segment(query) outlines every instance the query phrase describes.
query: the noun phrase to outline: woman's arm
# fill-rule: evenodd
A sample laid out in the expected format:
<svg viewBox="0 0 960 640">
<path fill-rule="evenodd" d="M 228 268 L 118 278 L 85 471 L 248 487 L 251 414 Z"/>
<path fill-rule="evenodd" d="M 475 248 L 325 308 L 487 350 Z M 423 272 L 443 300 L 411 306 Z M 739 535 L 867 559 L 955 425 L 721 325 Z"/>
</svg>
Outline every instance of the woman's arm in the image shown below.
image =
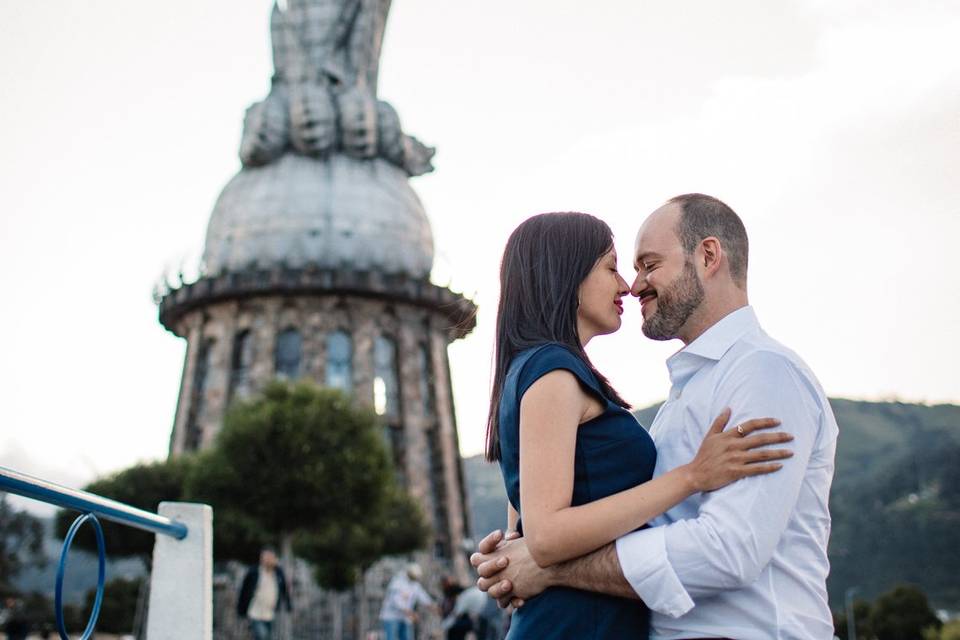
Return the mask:
<svg viewBox="0 0 960 640">
<path fill-rule="evenodd" d="M 519 519 L 519 515 L 512 505 L 508 499 L 507 504 L 507 523 L 506 532 L 508 533 L 516 531 Z"/>
<path fill-rule="evenodd" d="M 735 430 L 722 432 L 730 413 L 725 412 L 715 421 L 694 461 L 638 486 L 590 503 L 574 507 L 570 505 L 574 480 L 575 446 L 578 426 L 597 411 L 597 401 L 586 394 L 573 374 L 565 370 L 554 370 L 538 379 L 522 397 L 520 413 L 520 490 L 525 536 L 532 558 L 543 567 L 584 555 L 643 525 L 695 493 L 716 489 L 742 477 L 775 471 L 780 465 L 768 462 L 790 456 L 790 452 L 781 450 L 750 450 L 765 445 L 785 442 L 792 438 L 788 434 L 775 433 L 743 437 Z M 742 424 L 744 432 L 776 426 L 777 420 L 761 419 Z"/>
</svg>

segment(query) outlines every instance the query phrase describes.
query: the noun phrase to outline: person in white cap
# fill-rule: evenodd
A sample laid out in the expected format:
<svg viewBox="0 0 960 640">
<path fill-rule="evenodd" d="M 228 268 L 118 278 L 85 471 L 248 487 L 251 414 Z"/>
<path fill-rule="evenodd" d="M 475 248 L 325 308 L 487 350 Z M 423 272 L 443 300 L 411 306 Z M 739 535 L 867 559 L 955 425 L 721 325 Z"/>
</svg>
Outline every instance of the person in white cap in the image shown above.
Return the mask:
<svg viewBox="0 0 960 640">
<path fill-rule="evenodd" d="M 397 573 L 388 584 L 380 614 L 380 619 L 383 625 L 386 640 L 414 640 L 413 624 L 417 617 L 416 608 L 420 605 L 431 607 L 435 607 L 434 601 L 421 585 L 422 573 L 421 567 L 415 563 L 409 563 L 404 570 Z"/>
</svg>

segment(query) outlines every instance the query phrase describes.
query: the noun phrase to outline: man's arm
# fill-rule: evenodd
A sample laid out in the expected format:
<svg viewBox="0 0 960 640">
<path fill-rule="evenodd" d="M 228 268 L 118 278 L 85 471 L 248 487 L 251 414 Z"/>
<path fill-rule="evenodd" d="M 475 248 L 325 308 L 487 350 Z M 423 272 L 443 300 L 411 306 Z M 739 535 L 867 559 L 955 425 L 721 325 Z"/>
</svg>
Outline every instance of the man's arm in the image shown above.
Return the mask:
<svg viewBox="0 0 960 640">
<path fill-rule="evenodd" d="M 632 533 L 617 540 L 615 555 L 608 547 L 568 563 L 559 575 L 539 568 L 527 558 L 524 548 L 508 546 L 489 557 L 478 554 L 471 560 L 484 578 L 477 584 L 501 596 L 512 588 L 519 599 L 530 598 L 548 586 L 563 585 L 620 595 L 624 578 L 651 609 L 676 617 L 693 608 L 693 598 L 742 587 L 756 579 L 768 563 L 778 545 L 797 500 L 818 431 L 820 412 L 813 392 L 788 361 L 774 353 L 759 353 L 749 356 L 719 390 L 714 401 L 735 409 L 733 425 L 759 415 L 772 415 L 782 418 L 783 427 L 794 436 L 794 457 L 776 474 L 745 479 L 705 496 L 698 517 Z M 494 574 L 502 570 L 506 583 Z M 507 572 L 507 562 L 518 565 Z"/>
<path fill-rule="evenodd" d="M 414 599 L 415 606 L 422 605 L 429 607 L 436 607 L 436 604 L 433 599 L 419 583 L 415 584 Z"/>
<path fill-rule="evenodd" d="M 288 612 L 292 612 L 292 602 L 288 582 L 286 578 L 285 573 L 281 567 L 277 567 L 277 574 L 280 592 L 279 597 L 279 602 L 284 604 Z"/>
<path fill-rule="evenodd" d="M 471 561 L 480 576 L 477 587 L 499 601 L 503 607 L 512 602 L 515 606 L 521 605 L 523 601 L 541 593 L 546 587 L 561 585 L 628 598 L 637 599 L 637 595 L 623 575 L 613 544 L 609 544 L 584 556 L 553 565 L 545 569 L 538 566 L 532 558 L 523 538 L 503 540 L 501 532 L 494 532 L 482 540 L 478 548 L 480 552 L 473 555 Z"/>
<path fill-rule="evenodd" d="M 621 569 L 614 544 L 610 543 L 584 556 L 555 565 L 552 569 L 554 584 L 626 598 L 640 599 L 625 577 Z"/>
<path fill-rule="evenodd" d="M 755 415 L 773 415 L 782 419 L 783 428 L 795 437 L 792 446 L 795 455 L 775 474 L 745 479 L 704 496 L 697 517 L 629 534 L 617 540 L 617 551 L 624 574 L 635 590 L 651 609 L 672 616 L 680 616 L 693 607 L 693 598 L 713 596 L 720 592 L 739 589 L 755 581 L 766 567 L 778 546 L 793 513 L 817 439 L 822 415 L 816 393 L 810 384 L 784 356 L 769 352 L 758 352 L 749 355 L 732 370 L 717 390 L 714 400 L 734 409 L 733 425 Z"/>
<path fill-rule="evenodd" d="M 237 613 L 239 617 L 244 618 L 246 617 L 249 606 L 253 593 L 254 572 L 249 567 L 244 576 L 238 598 L 237 607 Z"/>
</svg>

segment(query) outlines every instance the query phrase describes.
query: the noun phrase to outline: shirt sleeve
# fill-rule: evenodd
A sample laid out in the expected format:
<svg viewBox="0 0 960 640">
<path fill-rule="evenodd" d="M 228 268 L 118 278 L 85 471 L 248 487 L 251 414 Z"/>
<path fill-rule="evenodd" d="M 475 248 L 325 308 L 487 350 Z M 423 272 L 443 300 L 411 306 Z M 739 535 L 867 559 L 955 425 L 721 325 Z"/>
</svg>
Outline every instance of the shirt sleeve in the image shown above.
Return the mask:
<svg viewBox="0 0 960 640">
<path fill-rule="evenodd" d="M 782 421 L 780 429 L 792 434 L 795 439 L 787 445 L 795 455 L 783 462 L 783 468 L 772 474 L 743 479 L 716 491 L 704 495 L 697 517 L 630 534 L 617 541 L 617 550 L 624 575 L 637 593 L 651 609 L 673 617 L 681 616 L 693 607 L 693 599 L 743 587 L 756 580 L 771 559 L 795 507 L 813 448 L 818 436 L 822 413 L 814 389 L 786 357 L 772 352 L 755 352 L 733 367 L 718 389 L 712 404 L 715 413 L 729 406 L 733 412 L 727 429 L 752 418 L 775 417 Z"/>
<path fill-rule="evenodd" d="M 425 591 L 421 585 L 417 584 L 416 587 L 416 599 L 418 604 L 429 605 L 433 604 L 433 600 L 429 594 Z"/>
</svg>

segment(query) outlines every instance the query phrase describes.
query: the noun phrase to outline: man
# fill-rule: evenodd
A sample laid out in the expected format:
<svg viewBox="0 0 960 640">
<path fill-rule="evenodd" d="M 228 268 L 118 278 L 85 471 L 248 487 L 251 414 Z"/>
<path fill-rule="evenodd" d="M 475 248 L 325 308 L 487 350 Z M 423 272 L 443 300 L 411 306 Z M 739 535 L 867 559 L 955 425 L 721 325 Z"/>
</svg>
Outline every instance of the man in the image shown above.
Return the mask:
<svg viewBox="0 0 960 640">
<path fill-rule="evenodd" d="M 673 388 L 650 428 L 659 453 L 655 476 L 691 461 L 713 418 L 728 406 L 733 412 L 729 425 L 765 415 L 781 419 L 783 429 L 794 436 L 793 455 L 777 473 L 744 479 L 715 492 L 692 496 L 640 530 L 580 558 L 542 570 L 533 562 L 522 539 L 504 541 L 498 531 L 485 538 L 471 560 L 481 576 L 478 585 L 494 598 L 517 605 L 548 587 L 560 585 L 642 599 L 650 608 L 652 639 L 735 638 L 739 640 L 833 638 L 833 628 L 825 584 L 829 566 L 826 553 L 831 521 L 827 503 L 833 474 L 837 426 L 826 397 L 811 371 L 796 355 L 763 333 L 747 298 L 748 239 L 740 218 L 723 202 L 700 193 L 675 197 L 650 215 L 637 234 L 634 266 L 638 274 L 630 292 L 641 301 L 644 335 L 655 340 L 680 339 L 685 346 L 666 361 Z M 813 300 L 813 287 L 802 296 Z"/>
<path fill-rule="evenodd" d="M 457 597 L 453 608 L 443 620 L 442 625 L 446 632 L 445 640 L 463 640 L 468 637 L 478 640 L 496 640 L 504 622 L 504 615 L 498 608 L 496 603 L 476 587 L 472 586 L 460 592 Z M 472 632 L 472 636 L 467 635 Z"/>
<path fill-rule="evenodd" d="M 279 565 L 276 553 L 272 548 L 261 549 L 259 564 L 248 569 L 242 584 L 238 601 L 237 612 L 239 616 L 247 618 L 254 640 L 268 640 L 272 637 L 273 623 L 282 603 L 288 611 L 292 610 L 285 574 Z"/>
<path fill-rule="evenodd" d="M 380 618 L 384 628 L 385 640 L 414 640 L 413 624 L 416 619 L 416 609 L 419 604 L 436 608 L 433 601 L 420 584 L 422 577 L 422 569 L 417 563 L 411 563 L 402 571 L 397 573 L 389 582 L 381 609 Z"/>
<path fill-rule="evenodd" d="M 0 611 L 0 624 L 3 624 L 3 630 L 6 635 L 7 640 L 26 640 L 30 631 L 30 627 L 22 601 L 8 595 L 5 601 L 5 609 Z"/>
</svg>

